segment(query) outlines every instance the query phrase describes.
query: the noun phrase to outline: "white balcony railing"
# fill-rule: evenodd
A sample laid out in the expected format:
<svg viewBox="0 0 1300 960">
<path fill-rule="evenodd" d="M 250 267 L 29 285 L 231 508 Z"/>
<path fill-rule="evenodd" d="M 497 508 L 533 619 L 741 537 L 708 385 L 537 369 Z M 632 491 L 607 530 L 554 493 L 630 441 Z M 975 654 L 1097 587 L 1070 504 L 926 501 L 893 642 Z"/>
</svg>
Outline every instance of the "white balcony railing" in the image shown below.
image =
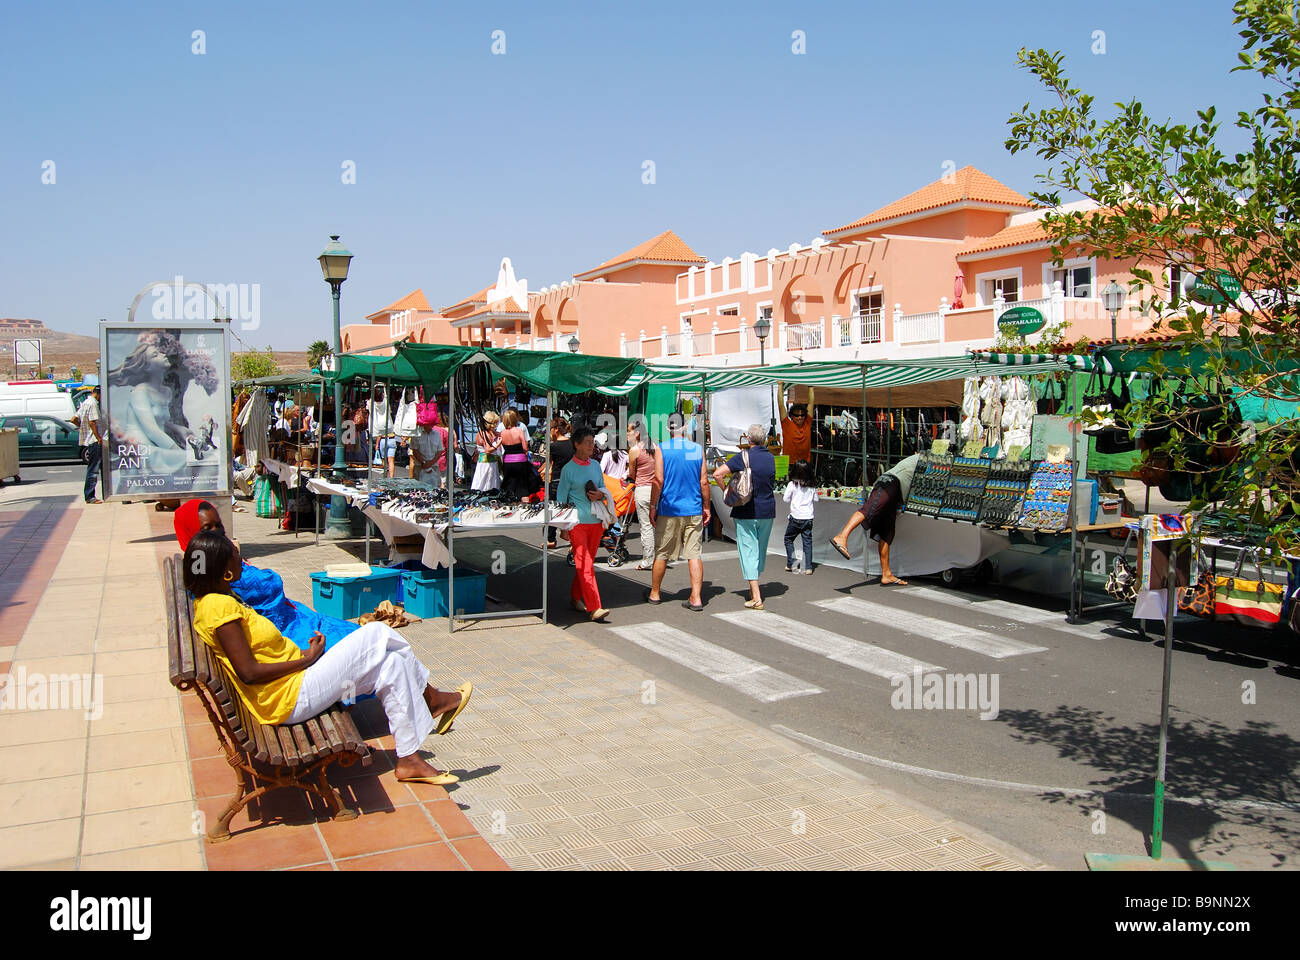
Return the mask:
<svg viewBox="0 0 1300 960">
<path fill-rule="evenodd" d="M 630 340 L 624 339 L 620 341 L 620 356 L 624 358 L 643 358 L 643 342 L 639 339 Z"/>
<path fill-rule="evenodd" d="M 833 346 L 848 347 L 863 343 L 879 343 L 882 339 L 882 315 L 880 310 L 855 314 L 845 317 L 833 317 Z"/>
<path fill-rule="evenodd" d="M 554 342 L 552 337 L 545 338 L 534 338 L 532 345 L 532 350 L 543 351 L 554 351 Z"/>
<path fill-rule="evenodd" d="M 661 336 L 662 352 L 662 356 L 666 357 L 683 355 L 683 343 L 684 335 L 680 333 L 674 333 L 672 334 L 665 334 Z"/>
<path fill-rule="evenodd" d="M 820 349 L 824 343 L 824 324 L 820 321 L 810 321 L 797 324 L 786 324 L 782 326 L 781 341 L 781 348 L 787 350 L 803 350 Z"/>
<path fill-rule="evenodd" d="M 901 344 L 910 344 L 936 342 L 941 341 L 943 337 L 942 310 L 908 315 L 895 314 L 895 340 Z"/>
</svg>

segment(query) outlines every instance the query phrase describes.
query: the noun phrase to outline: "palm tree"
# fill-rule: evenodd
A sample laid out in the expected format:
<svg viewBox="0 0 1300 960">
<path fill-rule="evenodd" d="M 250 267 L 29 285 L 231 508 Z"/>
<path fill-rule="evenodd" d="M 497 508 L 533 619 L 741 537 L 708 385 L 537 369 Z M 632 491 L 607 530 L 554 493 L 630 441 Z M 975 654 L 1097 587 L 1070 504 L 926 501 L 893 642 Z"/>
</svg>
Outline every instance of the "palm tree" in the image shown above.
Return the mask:
<svg viewBox="0 0 1300 960">
<path fill-rule="evenodd" d="M 309 345 L 307 352 L 308 368 L 319 368 L 320 359 L 331 350 L 330 344 L 323 340 L 316 340 Z"/>
</svg>

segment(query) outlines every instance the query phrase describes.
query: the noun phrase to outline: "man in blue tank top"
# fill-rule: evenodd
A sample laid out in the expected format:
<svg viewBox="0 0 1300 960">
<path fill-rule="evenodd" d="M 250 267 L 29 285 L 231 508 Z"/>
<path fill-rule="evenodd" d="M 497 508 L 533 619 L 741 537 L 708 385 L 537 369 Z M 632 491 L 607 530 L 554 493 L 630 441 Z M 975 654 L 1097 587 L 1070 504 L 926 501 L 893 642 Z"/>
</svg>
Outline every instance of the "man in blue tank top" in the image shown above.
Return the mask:
<svg viewBox="0 0 1300 960">
<path fill-rule="evenodd" d="M 652 490 L 650 518 L 655 525 L 656 547 L 651 586 L 643 596 L 651 604 L 661 603 L 660 588 L 669 561 L 679 554 L 688 561 L 691 586 L 690 598 L 682 606 L 697 612 L 704 610 L 701 597 L 702 579 L 702 528 L 710 521 L 710 494 L 703 447 L 685 438 L 685 422 L 681 414 L 675 412 L 668 417 L 668 427 L 671 438 L 655 447 L 656 482 Z"/>
</svg>

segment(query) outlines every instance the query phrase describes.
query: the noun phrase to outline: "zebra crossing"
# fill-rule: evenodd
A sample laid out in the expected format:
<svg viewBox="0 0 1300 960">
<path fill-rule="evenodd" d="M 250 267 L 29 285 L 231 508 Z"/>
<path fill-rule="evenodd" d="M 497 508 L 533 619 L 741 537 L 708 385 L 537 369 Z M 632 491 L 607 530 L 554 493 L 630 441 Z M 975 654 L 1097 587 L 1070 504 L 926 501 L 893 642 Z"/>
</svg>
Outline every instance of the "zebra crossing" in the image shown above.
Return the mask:
<svg viewBox="0 0 1300 960">
<path fill-rule="evenodd" d="M 877 602 L 848 596 L 807 602 L 804 619 L 769 611 L 730 610 L 713 613 L 710 621 L 806 652 L 891 683 L 899 677 L 945 672 L 948 668 L 918 656 L 886 647 L 890 635 L 906 645 L 918 638 L 941 645 L 951 653 L 999 661 L 1046 652 L 1049 648 L 1007 637 L 981 627 L 975 627 Z M 705 627 L 699 631 L 713 640 L 657 621 L 610 627 L 609 631 L 618 637 L 760 702 L 767 703 L 825 693 L 822 687 L 715 642 L 723 633 Z M 1060 615 L 1003 601 L 981 601 L 980 610 L 1020 625 L 1042 624 Z M 965 605 L 955 593 L 946 603 Z M 839 626 L 848 620 L 854 626 Z"/>
</svg>

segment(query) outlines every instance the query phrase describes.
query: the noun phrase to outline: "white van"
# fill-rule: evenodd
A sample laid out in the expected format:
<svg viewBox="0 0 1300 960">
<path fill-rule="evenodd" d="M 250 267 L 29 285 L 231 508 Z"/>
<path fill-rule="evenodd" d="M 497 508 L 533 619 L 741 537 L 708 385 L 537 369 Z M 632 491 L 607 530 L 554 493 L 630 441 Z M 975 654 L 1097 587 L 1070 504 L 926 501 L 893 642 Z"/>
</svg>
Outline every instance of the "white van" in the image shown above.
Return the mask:
<svg viewBox="0 0 1300 960">
<path fill-rule="evenodd" d="M 75 408 L 71 395 L 58 389 L 53 381 L 18 381 L 0 382 L 0 417 L 9 416 L 38 415 L 50 416 L 69 421 L 75 414 Z"/>
</svg>

